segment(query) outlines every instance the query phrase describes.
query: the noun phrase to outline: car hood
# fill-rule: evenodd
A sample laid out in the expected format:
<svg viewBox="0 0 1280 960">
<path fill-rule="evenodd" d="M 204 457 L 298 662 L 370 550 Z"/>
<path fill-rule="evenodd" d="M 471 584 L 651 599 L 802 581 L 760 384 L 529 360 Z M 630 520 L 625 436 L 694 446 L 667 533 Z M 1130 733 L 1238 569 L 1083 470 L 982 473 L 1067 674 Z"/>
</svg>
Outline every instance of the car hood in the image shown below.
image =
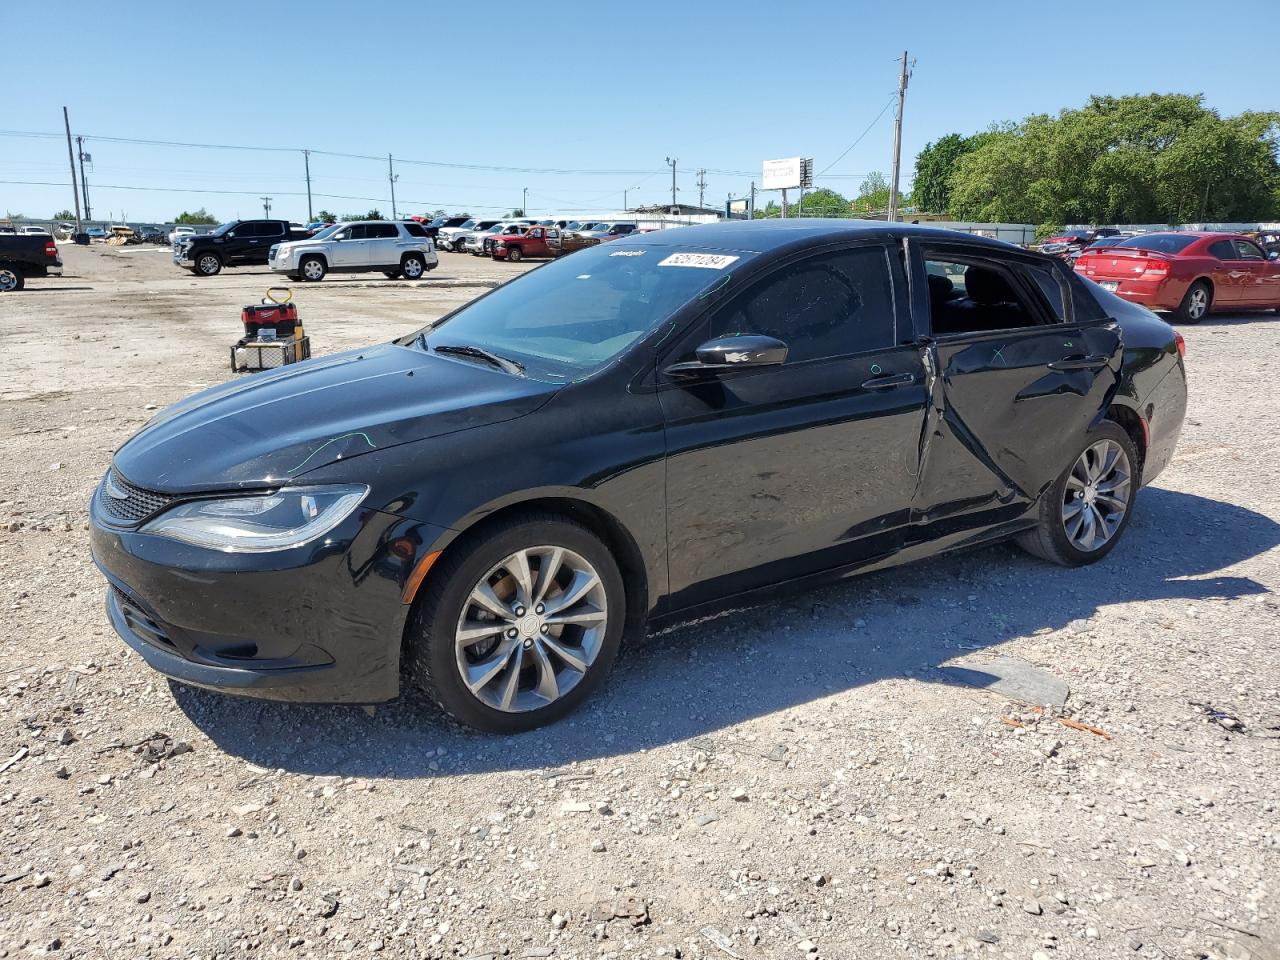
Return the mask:
<svg viewBox="0 0 1280 960">
<path fill-rule="evenodd" d="M 510 375 L 468 360 L 449 358 L 387 343 L 252 375 L 198 393 L 164 410 L 116 452 L 112 466 L 134 485 L 169 494 L 289 483 L 324 465 L 401 444 L 525 416 L 546 402 L 560 386 Z"/>
</svg>

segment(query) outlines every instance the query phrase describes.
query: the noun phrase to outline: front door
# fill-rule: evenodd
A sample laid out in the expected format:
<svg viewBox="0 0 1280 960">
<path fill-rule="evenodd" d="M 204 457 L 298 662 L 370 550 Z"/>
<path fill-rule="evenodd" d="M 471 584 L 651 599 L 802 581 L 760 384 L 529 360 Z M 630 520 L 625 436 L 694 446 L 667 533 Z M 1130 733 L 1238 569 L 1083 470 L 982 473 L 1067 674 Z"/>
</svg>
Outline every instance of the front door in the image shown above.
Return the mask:
<svg viewBox="0 0 1280 960">
<path fill-rule="evenodd" d="M 1242 288 L 1241 305 L 1251 307 L 1268 307 L 1280 305 L 1280 262 L 1269 261 L 1261 248 L 1250 240 L 1236 239 L 1232 241 L 1237 253 L 1237 263 L 1250 271 L 1246 286 Z"/>
<path fill-rule="evenodd" d="M 368 252 L 367 225 L 357 224 L 348 227 L 334 235 L 335 242 L 328 251 L 329 264 L 332 268 L 353 269 L 368 265 Z"/>
<path fill-rule="evenodd" d="M 659 394 L 666 425 L 669 570 L 673 609 L 713 600 L 769 583 L 891 553 L 901 544 L 915 482 L 926 401 L 920 350 L 900 343 L 899 331 L 907 328 L 900 260 L 876 243 L 804 257 L 782 265 L 697 322 L 660 361 L 660 366 L 689 359 L 700 342 L 733 334 L 766 334 L 787 343 L 789 351 L 784 365 L 734 372 L 692 383 L 660 379 Z"/>
<path fill-rule="evenodd" d="M 931 412 L 913 513 L 916 539 L 929 539 L 955 531 L 1020 518 L 1083 449 L 1087 433 L 1118 381 L 1122 354 L 1119 326 L 1111 319 L 1075 319 L 1069 285 L 1057 266 L 992 248 L 952 244 L 915 250 L 912 267 L 927 284 L 930 320 L 928 358 L 931 375 Z"/>
</svg>

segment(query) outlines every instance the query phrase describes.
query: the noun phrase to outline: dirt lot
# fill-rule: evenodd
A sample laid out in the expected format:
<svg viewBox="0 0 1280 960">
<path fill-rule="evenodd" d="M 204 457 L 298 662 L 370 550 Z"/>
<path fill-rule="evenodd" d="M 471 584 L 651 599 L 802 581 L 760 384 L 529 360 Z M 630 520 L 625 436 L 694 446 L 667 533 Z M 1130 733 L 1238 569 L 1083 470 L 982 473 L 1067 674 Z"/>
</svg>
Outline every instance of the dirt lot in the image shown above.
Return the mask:
<svg viewBox="0 0 1280 960">
<path fill-rule="evenodd" d="M 533 734 L 503 739 L 456 729 L 411 696 L 377 709 L 273 706 L 168 685 L 110 632 L 86 541 L 87 501 L 113 450 L 161 406 L 223 378 L 241 304 L 255 301 L 273 275 L 241 269 L 201 281 L 172 267 L 163 248 L 64 248 L 68 275 L 1 298 L 0 561 L 7 613 L 0 631 L 0 957 L 224 957 L 261 954 L 444 957 L 1006 957 L 1279 958 L 1280 582 L 1279 316 L 1220 316 L 1185 331 L 1193 396 L 1174 464 L 1142 494 L 1126 539 L 1104 564 L 1069 572 L 1003 546 L 919 564 L 663 634 L 626 650 L 604 694 L 572 719 Z M 300 312 L 319 354 L 395 336 L 478 293 L 478 285 L 524 269 L 443 253 L 441 267 L 418 285 L 360 275 L 299 287 Z M 995 691 L 964 685 L 939 665 L 998 660 L 997 671 L 1027 663 L 1070 686 L 1064 709 L 1038 712 Z"/>
</svg>

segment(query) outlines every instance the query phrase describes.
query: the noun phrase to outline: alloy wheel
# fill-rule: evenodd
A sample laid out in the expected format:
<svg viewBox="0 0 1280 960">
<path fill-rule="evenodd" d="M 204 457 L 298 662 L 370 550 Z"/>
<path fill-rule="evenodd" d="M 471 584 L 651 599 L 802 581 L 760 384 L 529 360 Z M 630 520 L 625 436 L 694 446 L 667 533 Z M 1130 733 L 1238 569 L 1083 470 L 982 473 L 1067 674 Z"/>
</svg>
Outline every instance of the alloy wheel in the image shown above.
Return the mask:
<svg viewBox="0 0 1280 960">
<path fill-rule="evenodd" d="M 405 278 L 411 279 L 415 279 L 421 276 L 422 272 L 422 262 L 414 258 L 408 258 L 403 263 L 401 272 Z"/>
<path fill-rule="evenodd" d="M 1080 455 L 1067 478 L 1062 509 L 1063 528 L 1072 546 L 1084 552 L 1092 552 L 1100 548 L 1114 537 L 1128 509 L 1131 493 L 1131 469 L 1128 456 L 1119 443 L 1108 438 L 1093 443 Z"/>
<path fill-rule="evenodd" d="M 1196 320 L 1202 319 L 1207 311 L 1209 303 L 1207 291 L 1202 287 L 1198 287 L 1191 292 L 1187 309 L 1187 313 L 1191 319 Z"/>
<path fill-rule="evenodd" d="M 13 271 L 9 269 L 0 269 L 0 292 L 14 291 L 17 287 L 17 274 Z"/>
<path fill-rule="evenodd" d="M 586 676 L 600 652 L 609 619 L 605 587 L 595 568 L 581 555 L 560 546 L 544 545 L 518 550 L 485 573 L 466 598 L 457 625 L 455 639 L 456 664 L 464 684 L 480 702 L 502 712 L 522 712 L 542 708 L 566 695 Z"/>
<path fill-rule="evenodd" d="M 306 279 L 313 281 L 323 278 L 323 269 L 321 264 L 315 260 L 308 260 L 303 266 L 303 274 Z"/>
<path fill-rule="evenodd" d="M 201 273 L 205 275 L 213 275 L 218 272 L 220 265 L 218 259 L 214 256 L 208 255 L 201 258 L 199 262 L 199 268 Z"/>
</svg>

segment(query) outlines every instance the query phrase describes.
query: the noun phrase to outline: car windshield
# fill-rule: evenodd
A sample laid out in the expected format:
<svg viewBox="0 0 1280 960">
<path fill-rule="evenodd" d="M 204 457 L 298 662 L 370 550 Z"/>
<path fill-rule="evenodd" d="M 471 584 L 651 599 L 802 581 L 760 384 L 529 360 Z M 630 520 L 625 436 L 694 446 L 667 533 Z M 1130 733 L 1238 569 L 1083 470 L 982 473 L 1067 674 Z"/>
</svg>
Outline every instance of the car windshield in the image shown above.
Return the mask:
<svg viewBox="0 0 1280 960">
<path fill-rule="evenodd" d="M 328 239 L 346 225 L 345 223 L 337 223 L 325 228 L 314 235 L 310 240 L 315 241 Z"/>
<path fill-rule="evenodd" d="M 566 382 L 583 378 L 608 363 L 698 295 L 723 284 L 750 255 L 691 250 L 674 247 L 609 244 L 586 249 L 533 270 L 458 311 L 447 320 L 399 342 L 409 347 L 422 336 L 431 350 L 441 346 L 476 347 L 522 364 L 530 377 L 548 382 Z"/>
<path fill-rule="evenodd" d="M 468 229 L 476 225 L 476 221 L 472 219 L 469 219 L 459 225 L 459 229 Z"/>
<path fill-rule="evenodd" d="M 1115 243 L 1115 247 L 1135 247 L 1140 249 L 1173 254 L 1179 253 L 1197 239 L 1195 236 L 1180 234 L 1152 234 L 1122 239 Z"/>
<path fill-rule="evenodd" d="M 219 236 L 227 232 L 236 226 L 236 222 L 231 222 L 229 223 L 225 223 L 218 226 L 210 233 L 214 236 Z"/>
<path fill-rule="evenodd" d="M 442 216 L 441 217 L 437 217 L 429 221 L 425 226 L 438 228 L 446 224 L 447 218 Z"/>
</svg>

